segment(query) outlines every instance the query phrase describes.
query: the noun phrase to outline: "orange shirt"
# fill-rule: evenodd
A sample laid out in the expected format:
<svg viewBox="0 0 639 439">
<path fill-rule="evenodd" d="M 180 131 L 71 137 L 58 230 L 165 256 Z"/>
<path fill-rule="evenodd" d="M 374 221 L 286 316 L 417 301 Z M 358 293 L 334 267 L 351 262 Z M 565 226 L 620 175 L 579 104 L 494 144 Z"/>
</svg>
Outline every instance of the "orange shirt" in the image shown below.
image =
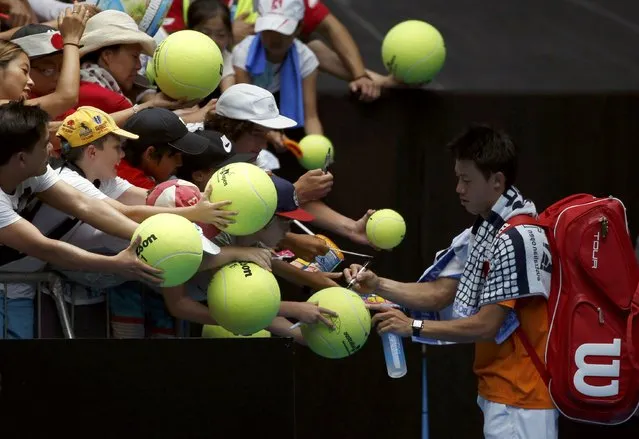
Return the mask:
<svg viewBox="0 0 639 439">
<path fill-rule="evenodd" d="M 487 400 L 520 408 L 535 409 L 550 409 L 554 408 L 546 386 L 535 366 L 518 337 L 514 335 L 499 345 L 494 342 L 477 342 L 475 352 L 474 371 L 478 378 L 478 394 Z M 516 310 L 520 325 L 540 358 L 543 362 L 549 328 L 547 310 L 547 301 L 542 297 L 518 299 L 521 303 L 517 306 Z M 511 308 L 515 308 L 515 300 L 509 300 L 498 304 Z"/>
</svg>

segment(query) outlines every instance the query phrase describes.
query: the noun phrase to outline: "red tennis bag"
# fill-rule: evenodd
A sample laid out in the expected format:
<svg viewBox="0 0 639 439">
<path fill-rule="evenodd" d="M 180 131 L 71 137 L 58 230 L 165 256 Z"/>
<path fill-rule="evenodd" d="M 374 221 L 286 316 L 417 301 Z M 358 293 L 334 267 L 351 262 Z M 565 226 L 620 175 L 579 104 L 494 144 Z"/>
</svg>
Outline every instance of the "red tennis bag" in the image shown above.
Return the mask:
<svg viewBox="0 0 639 439">
<path fill-rule="evenodd" d="M 560 200 L 541 213 L 537 222 L 529 216 L 517 216 L 507 221 L 506 229 L 521 224 L 538 224 L 546 230 L 553 259 L 552 284 L 548 304 L 550 326 L 544 366 L 522 330 L 516 332 L 546 383 L 554 403 L 563 415 L 576 421 L 612 425 L 626 422 L 639 407 L 639 268 L 628 231 L 625 205 L 615 197 L 599 198 L 586 194 L 577 194 Z"/>
</svg>

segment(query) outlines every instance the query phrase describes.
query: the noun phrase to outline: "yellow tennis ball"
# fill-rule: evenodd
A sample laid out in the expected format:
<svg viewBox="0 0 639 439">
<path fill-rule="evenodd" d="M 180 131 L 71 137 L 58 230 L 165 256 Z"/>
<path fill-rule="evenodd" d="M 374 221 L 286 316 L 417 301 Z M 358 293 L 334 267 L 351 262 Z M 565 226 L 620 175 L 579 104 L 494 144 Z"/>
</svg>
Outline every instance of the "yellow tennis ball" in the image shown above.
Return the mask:
<svg viewBox="0 0 639 439">
<path fill-rule="evenodd" d="M 208 184 L 212 186 L 212 192 L 209 200 L 213 203 L 228 200 L 233 202 L 224 209 L 238 211 L 238 215 L 233 218 L 236 222 L 223 230 L 229 234 L 242 236 L 252 234 L 264 228 L 273 217 L 277 204 L 277 192 L 273 181 L 265 171 L 254 165 L 247 163 L 233 163 L 223 167 L 213 174 Z"/>
<path fill-rule="evenodd" d="M 136 251 L 138 257 L 149 265 L 164 270 L 164 281 L 161 286 L 168 287 L 184 284 L 197 272 L 202 260 L 203 247 L 200 234 L 192 222 L 178 215 L 166 213 L 162 213 L 150 217 L 142 222 L 136 229 L 132 238 L 132 242 L 140 235 L 141 242 Z"/>
<path fill-rule="evenodd" d="M 325 164 L 327 154 L 330 154 L 330 163 L 332 163 L 334 159 L 334 149 L 330 140 L 322 135 L 313 134 L 305 136 L 299 143 L 299 146 L 302 152 L 302 157 L 298 159 L 301 166 L 308 170 L 321 169 Z"/>
<path fill-rule="evenodd" d="M 153 61 L 152 60 L 147 63 L 146 70 L 145 75 L 146 73 L 146 77 L 150 84 L 155 84 L 156 78 L 155 70 Z"/>
<path fill-rule="evenodd" d="M 169 35 L 154 51 L 152 71 L 155 75 L 155 82 L 163 92 L 171 98 L 192 100 L 197 99 L 202 99 L 214 91 L 219 85 L 223 71 L 223 58 L 220 50 L 214 41 L 203 33 L 191 30 L 182 30 Z"/>
<path fill-rule="evenodd" d="M 213 276 L 208 289 L 208 300 L 209 312 L 218 324 L 234 334 L 245 335 L 254 334 L 268 326 L 278 314 L 281 299 L 279 286 L 273 274 L 251 262 L 233 262 L 223 267 Z"/>
<path fill-rule="evenodd" d="M 350 290 L 340 287 L 330 287 L 317 292 L 309 298 L 307 302 L 318 302 L 319 306 L 336 312 L 338 317 L 329 317 L 335 326 L 333 330 L 321 323 L 301 326 L 302 333 L 310 349 L 317 354 L 326 358 L 337 359 L 346 357 L 355 353 L 365 344 L 371 329 L 371 316 L 361 297 Z"/>
<path fill-rule="evenodd" d="M 265 338 L 271 338 L 271 333 L 266 330 L 260 330 L 253 334 L 249 335 L 236 335 L 229 331 L 218 325 L 203 325 L 202 332 L 202 337 L 205 338 Z"/>
<path fill-rule="evenodd" d="M 399 245 L 404 238 L 406 231 L 406 225 L 402 216 L 394 210 L 388 209 L 381 209 L 372 214 L 367 222 L 366 227 L 366 233 L 369 240 L 372 244 L 379 248 L 387 250 L 391 249 Z"/>
<path fill-rule="evenodd" d="M 426 22 L 415 20 L 409 20 L 398 24 L 389 30 L 382 43 L 382 56 L 383 62 L 389 72 L 404 83 L 411 84 L 423 83 L 432 80 L 439 72 L 443 66 L 446 56 L 446 51 L 443 37 L 437 29 Z"/>
</svg>

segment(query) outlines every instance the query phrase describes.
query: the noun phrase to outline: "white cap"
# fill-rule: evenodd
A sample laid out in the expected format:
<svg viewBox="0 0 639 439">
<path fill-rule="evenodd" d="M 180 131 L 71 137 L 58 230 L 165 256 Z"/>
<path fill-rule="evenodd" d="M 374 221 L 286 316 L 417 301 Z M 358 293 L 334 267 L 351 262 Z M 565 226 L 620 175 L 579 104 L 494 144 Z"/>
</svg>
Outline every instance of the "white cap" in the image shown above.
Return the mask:
<svg viewBox="0 0 639 439">
<path fill-rule="evenodd" d="M 305 9 L 304 0 L 255 0 L 256 9 L 259 15 L 255 24 L 255 32 L 258 33 L 267 30 L 275 31 L 285 35 L 292 35 L 295 31 L 299 23 L 304 17 Z"/>
<path fill-rule="evenodd" d="M 246 120 L 265 127 L 273 129 L 284 129 L 293 127 L 297 125 L 296 121 L 284 116 L 280 115 L 274 96 L 267 90 L 251 84 L 242 83 L 233 85 L 222 93 L 216 104 L 215 110 L 216 114 L 237 120 Z"/>
<path fill-rule="evenodd" d="M 62 53 L 64 41 L 59 31 L 52 30 L 33 34 L 11 40 L 14 43 L 19 45 L 26 53 L 29 58 L 34 58 L 58 53 Z"/>
</svg>

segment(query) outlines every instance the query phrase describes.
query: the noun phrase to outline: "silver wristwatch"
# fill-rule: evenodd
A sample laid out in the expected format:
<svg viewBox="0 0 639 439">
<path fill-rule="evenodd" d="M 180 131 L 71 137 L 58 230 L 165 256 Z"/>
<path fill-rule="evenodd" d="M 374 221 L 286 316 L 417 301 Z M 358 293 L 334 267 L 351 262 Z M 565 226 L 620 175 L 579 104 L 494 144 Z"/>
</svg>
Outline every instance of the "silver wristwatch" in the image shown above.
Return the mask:
<svg viewBox="0 0 639 439">
<path fill-rule="evenodd" d="M 423 320 L 413 320 L 411 325 L 413 334 L 413 336 L 418 337 L 421 335 L 421 331 L 423 328 L 424 324 Z"/>
</svg>

